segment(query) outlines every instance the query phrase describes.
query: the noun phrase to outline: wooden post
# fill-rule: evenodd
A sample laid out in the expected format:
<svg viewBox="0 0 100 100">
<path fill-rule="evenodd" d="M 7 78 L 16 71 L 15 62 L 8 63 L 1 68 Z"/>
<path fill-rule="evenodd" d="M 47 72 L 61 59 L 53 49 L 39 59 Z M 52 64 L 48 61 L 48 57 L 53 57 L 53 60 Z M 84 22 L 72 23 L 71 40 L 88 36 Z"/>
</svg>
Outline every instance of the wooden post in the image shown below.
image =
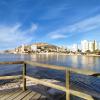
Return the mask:
<svg viewBox="0 0 100 100">
<path fill-rule="evenodd" d="M 66 70 L 66 100 L 70 100 L 70 71 L 68 70 Z"/>
<path fill-rule="evenodd" d="M 26 64 L 24 64 L 23 69 L 23 91 L 27 90 L 26 89 L 26 77 L 25 79 L 26 73 Z"/>
</svg>

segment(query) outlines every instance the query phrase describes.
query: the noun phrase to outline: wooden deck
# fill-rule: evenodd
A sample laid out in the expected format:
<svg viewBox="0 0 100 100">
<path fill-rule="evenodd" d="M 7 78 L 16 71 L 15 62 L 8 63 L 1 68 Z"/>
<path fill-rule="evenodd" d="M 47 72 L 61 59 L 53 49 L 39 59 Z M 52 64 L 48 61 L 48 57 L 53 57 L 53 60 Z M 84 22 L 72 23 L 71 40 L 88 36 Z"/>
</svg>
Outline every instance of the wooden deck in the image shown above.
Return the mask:
<svg viewBox="0 0 100 100">
<path fill-rule="evenodd" d="M 47 100 L 45 96 L 33 91 L 29 90 L 24 91 L 20 89 L 11 89 L 7 90 L 4 90 L 0 91 L 0 100 Z"/>
<path fill-rule="evenodd" d="M 100 73 L 92 71 L 87 70 L 83 70 L 74 68 L 60 66 L 44 64 L 34 62 L 30 61 L 15 61 L 13 62 L 0 62 L 0 65 L 10 64 L 19 64 L 23 66 L 22 68 L 22 72 L 23 72 L 21 76 L 20 75 L 10 76 L 0 76 L 0 80 L 5 80 L 18 79 L 22 79 L 23 81 L 23 91 L 19 89 L 15 90 L 11 89 L 12 90 L 6 90 L 0 91 L 0 100 L 45 100 L 46 98 L 46 97 L 36 92 L 33 92 L 29 90 L 26 90 L 26 86 L 27 80 L 29 80 L 38 84 L 52 88 L 59 90 L 66 93 L 66 100 L 72 100 L 71 97 L 71 95 L 79 97 L 86 100 L 100 100 L 100 85 L 99 87 L 100 79 Z M 38 78 L 30 76 L 27 73 L 27 65 L 30 65 L 32 67 L 40 68 L 45 68 L 49 70 L 50 69 L 54 70 L 63 71 L 65 72 L 65 86 L 59 85 L 60 84 L 55 84 L 50 82 L 46 82 L 43 80 L 41 80 Z M 88 78 L 88 76 L 92 76 L 93 78 L 98 77 L 99 82 L 98 80 Z M 78 78 L 76 74 L 80 74 Z M 71 74 L 72 73 L 74 73 L 74 75 L 73 77 Z M 84 79 L 86 79 L 85 83 L 84 80 Z M 81 75 L 83 76 L 85 77 L 81 77 Z M 53 100 L 57 100 L 59 99 L 55 99 Z M 75 100 L 74 98 L 73 100 Z M 78 100 L 77 98 L 76 100 Z M 73 79 L 75 80 L 72 80 Z M 75 88 L 72 88 L 73 87 Z M 88 90 L 90 91 L 87 91 Z"/>
</svg>

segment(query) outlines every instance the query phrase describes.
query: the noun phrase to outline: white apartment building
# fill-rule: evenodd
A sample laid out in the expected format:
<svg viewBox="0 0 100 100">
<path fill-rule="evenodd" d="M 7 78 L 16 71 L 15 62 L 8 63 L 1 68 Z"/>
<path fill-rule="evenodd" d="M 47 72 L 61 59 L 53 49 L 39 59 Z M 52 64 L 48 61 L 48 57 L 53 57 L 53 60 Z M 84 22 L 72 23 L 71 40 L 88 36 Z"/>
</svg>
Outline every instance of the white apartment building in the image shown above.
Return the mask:
<svg viewBox="0 0 100 100">
<path fill-rule="evenodd" d="M 82 52 L 87 52 L 85 51 L 90 50 L 88 49 L 89 45 L 88 47 L 88 41 L 87 40 L 83 40 L 82 42 L 81 40 L 81 46 Z"/>
<path fill-rule="evenodd" d="M 31 45 L 31 50 L 33 51 L 37 51 L 37 45 L 33 44 L 35 45 Z"/>
<path fill-rule="evenodd" d="M 98 49 L 98 45 L 96 41 L 95 40 L 92 42 L 89 41 L 89 43 L 87 40 L 83 40 L 82 42 L 81 40 L 81 46 L 82 52 L 86 52 L 88 50 L 92 52 L 93 52 L 93 51 Z"/>
<path fill-rule="evenodd" d="M 72 50 L 73 52 L 77 52 L 78 50 L 78 45 L 77 44 L 73 44 L 72 46 Z"/>
<path fill-rule="evenodd" d="M 98 43 L 98 48 L 100 51 L 100 43 Z"/>
<path fill-rule="evenodd" d="M 94 50 L 100 49 L 98 48 L 98 44 L 94 39 L 94 48 L 93 46 Z"/>
<path fill-rule="evenodd" d="M 88 50 L 92 52 L 93 52 L 94 44 L 93 42 L 88 42 Z"/>
</svg>

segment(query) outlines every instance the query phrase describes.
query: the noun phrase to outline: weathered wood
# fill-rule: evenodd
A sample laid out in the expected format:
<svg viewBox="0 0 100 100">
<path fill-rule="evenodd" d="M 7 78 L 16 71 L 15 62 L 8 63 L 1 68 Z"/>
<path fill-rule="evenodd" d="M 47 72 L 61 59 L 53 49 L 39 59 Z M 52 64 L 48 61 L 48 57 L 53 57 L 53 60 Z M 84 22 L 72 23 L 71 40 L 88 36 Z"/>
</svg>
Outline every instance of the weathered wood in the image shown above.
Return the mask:
<svg viewBox="0 0 100 100">
<path fill-rule="evenodd" d="M 47 64 L 43 64 L 30 61 L 24 61 L 24 63 L 28 64 L 34 67 L 34 66 L 37 67 L 47 68 L 57 70 L 63 71 L 67 70 L 75 73 L 86 75 L 90 75 L 98 73 L 98 72 L 87 70 L 74 68 L 67 67 L 61 66 L 51 65 Z"/>
<path fill-rule="evenodd" d="M 32 96 L 33 97 L 38 93 L 35 92 L 31 92 L 21 100 L 31 100 Z"/>
<path fill-rule="evenodd" d="M 15 91 L 11 90 L 13 91 L 9 92 L 0 99 L 4 100 L 7 99 L 8 100 L 8 98 L 18 92 L 20 91 L 18 90 Z"/>
<path fill-rule="evenodd" d="M 21 89 L 19 92 L 15 93 L 6 99 L 4 100 L 13 100 L 18 96 L 22 94 L 23 92 Z"/>
<path fill-rule="evenodd" d="M 70 100 L 70 71 L 67 71 L 66 69 L 66 91 L 67 89 L 66 94 L 66 100 Z"/>
<path fill-rule="evenodd" d="M 14 91 L 14 89 L 10 89 L 8 92 L 5 90 L 4 89 L 3 94 L 0 99 L 1 100 L 40 100 L 38 99 L 43 100 L 45 100 L 41 98 L 45 95 L 43 95 L 34 91 L 29 90 L 23 91 L 19 89 L 15 89 Z"/>
<path fill-rule="evenodd" d="M 2 76 L 0 77 L 1 81 L 3 79 L 7 80 L 8 79 L 14 79 L 23 77 L 23 88 L 24 92 L 26 89 L 26 78 L 31 80 L 36 83 L 46 86 L 56 89 L 66 92 L 66 99 L 69 100 L 70 100 L 70 94 L 80 97 L 84 99 L 90 100 L 94 100 L 90 95 L 77 91 L 70 89 L 70 72 L 79 73 L 77 74 L 91 75 L 96 76 L 98 74 L 99 76 L 99 73 L 92 71 L 87 70 L 83 70 L 72 68 L 65 67 L 61 66 L 51 65 L 38 63 L 29 61 L 17 61 L 13 62 L 0 62 L 1 66 L 3 64 L 24 64 L 23 69 L 23 76 L 20 77 L 16 76 L 17 77 L 13 76 Z M 33 77 L 26 76 L 26 64 L 27 64 L 38 67 L 47 68 L 57 70 L 63 71 L 67 71 L 66 80 L 66 87 L 54 84 L 49 82 L 45 82 L 36 78 L 31 78 Z M 29 92 L 25 94 L 23 95 L 26 96 Z M 17 98 L 20 99 L 18 98 L 22 99 L 21 95 L 20 97 Z"/>
<path fill-rule="evenodd" d="M 30 61 L 12 61 L 10 62 L 0 62 L 0 65 L 5 64 L 25 64 L 23 63 L 28 64 L 34 66 L 45 68 L 53 69 L 57 70 L 61 70 L 65 71 L 66 70 L 71 70 L 69 71 L 73 72 L 86 75 L 92 75 L 98 73 L 98 72 L 91 71 L 89 70 L 83 70 L 85 69 L 80 70 L 82 69 L 72 68 L 61 66 L 51 65 L 38 63 Z"/>
<path fill-rule="evenodd" d="M 26 77 L 25 79 L 26 73 L 26 64 L 24 64 L 23 69 L 23 91 L 27 90 L 26 89 Z"/>
<path fill-rule="evenodd" d="M 26 79 L 28 79 L 38 84 L 39 84 L 49 87 L 60 90 L 65 92 L 66 90 L 66 88 L 62 86 L 58 85 L 48 82 L 46 82 L 42 80 L 28 76 L 26 76 Z"/>
<path fill-rule="evenodd" d="M 31 76 L 26 76 L 26 79 L 28 79 L 32 81 L 34 82 L 32 83 L 36 82 L 35 83 L 39 84 L 53 88 L 59 90 L 63 91 L 68 93 L 69 91 L 68 89 L 65 89 L 67 88 L 59 85 L 53 84 L 52 83 L 43 81 L 36 78 L 30 77 Z M 71 94 L 82 98 L 88 100 L 94 100 L 90 95 L 77 91 L 70 89 L 70 93 Z"/>
<path fill-rule="evenodd" d="M 89 95 L 78 91 L 72 90 L 70 88 L 70 93 L 75 96 L 82 98 L 86 100 L 95 100 L 92 98 L 93 97 Z"/>
<path fill-rule="evenodd" d="M 0 76 L 0 80 L 6 80 L 13 79 L 17 79 L 22 78 L 22 75 L 18 75 L 14 76 Z"/>
<path fill-rule="evenodd" d="M 13 100 L 21 100 L 31 92 L 30 90 L 27 90 L 25 91 L 20 95 L 18 96 Z"/>
<path fill-rule="evenodd" d="M 95 73 L 89 76 L 100 77 L 100 73 Z"/>
<path fill-rule="evenodd" d="M 43 64 L 30 61 L 24 61 L 24 63 L 31 65 L 34 67 L 35 66 L 39 67 L 52 69 L 59 70 L 61 71 L 62 69 L 63 71 L 67 69 L 64 67 L 62 67 L 54 65 Z"/>
<path fill-rule="evenodd" d="M 37 93 L 29 100 L 39 100 L 41 96 L 41 94 Z M 41 100 L 42 100 L 42 99 L 41 98 Z"/>
<path fill-rule="evenodd" d="M 0 62 L 0 65 L 11 64 L 23 64 L 25 62 L 23 61 L 12 61 L 10 62 Z"/>
</svg>

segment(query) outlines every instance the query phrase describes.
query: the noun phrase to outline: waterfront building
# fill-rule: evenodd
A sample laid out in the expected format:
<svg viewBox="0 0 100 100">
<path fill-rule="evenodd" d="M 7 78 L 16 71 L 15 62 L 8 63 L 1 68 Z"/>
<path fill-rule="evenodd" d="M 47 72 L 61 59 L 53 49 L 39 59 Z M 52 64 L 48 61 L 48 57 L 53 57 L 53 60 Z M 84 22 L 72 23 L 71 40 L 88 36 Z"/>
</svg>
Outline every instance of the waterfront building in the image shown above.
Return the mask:
<svg viewBox="0 0 100 100">
<path fill-rule="evenodd" d="M 33 44 L 32 46 L 31 44 L 31 50 L 33 51 L 37 51 L 37 45 Z"/>
<path fill-rule="evenodd" d="M 25 51 L 25 45 L 22 45 L 21 48 L 21 53 L 24 53 Z"/>
<path fill-rule="evenodd" d="M 98 41 L 98 50 L 100 50 L 100 43 Z"/>
<path fill-rule="evenodd" d="M 97 40 L 94 40 L 93 45 L 93 51 L 94 51 L 98 49 L 98 45 L 96 41 Z"/>
<path fill-rule="evenodd" d="M 91 41 L 84 40 L 82 41 L 81 42 L 81 46 L 82 52 L 86 52 L 88 49 L 91 53 L 92 52 L 98 49 L 98 45 L 96 41 L 97 40 Z"/>
<path fill-rule="evenodd" d="M 93 47 L 94 43 L 92 42 L 88 42 L 88 49 L 91 53 L 92 52 L 94 51 Z"/>
<path fill-rule="evenodd" d="M 78 50 L 78 45 L 77 44 L 73 44 L 72 46 L 72 50 L 73 52 L 77 52 Z"/>
<path fill-rule="evenodd" d="M 83 40 L 82 42 L 81 40 L 81 46 L 82 52 L 85 52 L 90 49 L 89 48 L 88 41 L 87 40 Z"/>
</svg>

